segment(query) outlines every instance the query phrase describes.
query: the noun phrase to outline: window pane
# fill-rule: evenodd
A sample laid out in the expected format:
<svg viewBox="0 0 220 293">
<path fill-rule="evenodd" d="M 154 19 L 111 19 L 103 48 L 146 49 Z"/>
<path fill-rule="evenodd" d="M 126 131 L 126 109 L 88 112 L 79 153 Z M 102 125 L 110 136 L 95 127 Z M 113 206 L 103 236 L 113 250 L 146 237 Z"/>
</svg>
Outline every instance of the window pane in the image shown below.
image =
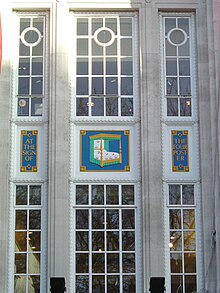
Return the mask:
<svg viewBox="0 0 220 293">
<path fill-rule="evenodd" d="M 167 59 L 166 62 L 166 74 L 169 75 L 177 75 L 177 59 Z"/>
<path fill-rule="evenodd" d="M 121 30 L 120 32 L 122 36 L 131 36 L 132 34 L 132 19 L 130 18 L 120 18 L 120 30 Z"/>
<path fill-rule="evenodd" d="M 102 210 L 92 210 L 92 228 L 95 229 L 103 229 L 104 227 L 104 211 Z"/>
<path fill-rule="evenodd" d="M 89 247 L 89 243 L 88 232 L 86 231 L 76 231 L 76 250 L 79 251 L 88 251 Z"/>
<path fill-rule="evenodd" d="M 77 42 L 77 55 L 81 56 L 84 55 L 88 55 L 88 39 L 78 39 Z"/>
<path fill-rule="evenodd" d="M 196 276 L 194 275 L 190 275 L 192 276 L 185 276 L 185 291 L 188 292 L 195 292 L 197 291 L 196 286 L 197 288 L 196 281 Z"/>
<path fill-rule="evenodd" d="M 188 59 L 180 59 L 179 62 L 179 73 L 180 77 L 182 75 L 190 75 L 190 60 Z"/>
<path fill-rule="evenodd" d="M 15 273 L 26 273 L 26 254 L 24 254 L 16 253 L 15 256 Z"/>
<path fill-rule="evenodd" d="M 19 63 L 19 75 L 29 75 L 30 73 L 30 62 L 29 58 L 20 58 Z"/>
<path fill-rule="evenodd" d="M 41 211 L 39 210 L 30 210 L 29 213 L 29 228 L 32 229 L 40 229 L 41 227 Z"/>
<path fill-rule="evenodd" d="M 77 105 L 75 106 L 77 107 L 76 111 L 76 115 L 79 116 L 88 116 L 89 112 L 88 103 L 88 98 L 77 98 L 76 101 Z"/>
<path fill-rule="evenodd" d="M 43 41 L 41 40 L 39 44 L 33 47 L 32 52 L 33 56 L 43 56 Z"/>
<path fill-rule="evenodd" d="M 131 77 L 122 77 L 121 80 L 121 95 L 133 95 L 133 78 Z"/>
<path fill-rule="evenodd" d="M 177 55 L 176 52 L 176 47 L 172 45 L 168 42 L 168 41 L 167 39 L 165 45 L 166 43 L 166 56 L 176 56 Z"/>
<path fill-rule="evenodd" d="M 135 232 L 133 231 L 123 231 L 122 234 L 122 247 L 123 251 L 134 251 L 135 249 Z"/>
<path fill-rule="evenodd" d="M 122 210 L 122 228 L 125 229 L 135 229 L 135 217 L 134 210 Z"/>
<path fill-rule="evenodd" d="M 89 216 L 88 210 L 76 210 L 76 229 L 88 229 L 88 214 Z"/>
<path fill-rule="evenodd" d="M 183 95 L 190 95 L 191 93 L 191 89 L 190 78 L 186 77 L 182 77 L 184 78 L 180 78 L 179 80 L 180 86 L 179 84 L 180 90 L 180 94 Z"/>
<path fill-rule="evenodd" d="M 166 36 L 168 32 L 172 29 L 176 27 L 176 18 L 165 18 L 165 34 Z"/>
<path fill-rule="evenodd" d="M 182 246 L 182 232 L 179 232 L 173 231 L 171 232 L 170 233 L 170 241 L 171 245 L 170 250 L 173 251 L 181 251 L 183 249 Z"/>
<path fill-rule="evenodd" d="M 89 258 L 88 254 L 82 253 L 76 253 L 76 273 L 88 273 L 89 271 Z"/>
<path fill-rule="evenodd" d="M 32 74 L 35 75 L 42 75 L 43 73 L 43 58 L 33 58 L 32 61 Z"/>
<path fill-rule="evenodd" d="M 195 251 L 196 249 L 196 245 L 195 232 L 184 232 L 184 250 L 187 251 Z"/>
<path fill-rule="evenodd" d="M 31 274 L 39 274 L 40 272 L 40 254 L 36 254 L 37 253 L 33 254 L 28 254 L 28 273 Z"/>
<path fill-rule="evenodd" d="M 42 98 L 31 98 L 31 115 L 34 116 L 42 116 L 43 112 L 41 111 L 43 111 Z"/>
<path fill-rule="evenodd" d="M 116 75 L 117 73 L 117 59 L 115 58 L 106 58 L 106 74 L 109 75 Z"/>
<path fill-rule="evenodd" d="M 115 18 L 106 18 L 105 21 L 105 26 L 110 29 L 115 33 L 113 34 L 117 34 L 117 19 Z"/>
<path fill-rule="evenodd" d="M 191 108 L 191 99 L 189 98 L 181 98 L 180 101 L 180 115 L 183 116 L 190 116 L 192 115 Z"/>
<path fill-rule="evenodd" d="M 93 58 L 92 61 L 92 74 L 95 75 L 103 75 L 103 59 L 101 58 Z"/>
<path fill-rule="evenodd" d="M 92 55 L 95 56 L 102 56 L 103 54 L 103 47 L 99 45 L 94 41 L 96 40 L 92 40 Z"/>
<path fill-rule="evenodd" d="M 16 230 L 26 230 L 27 228 L 27 211 L 25 210 L 16 210 Z"/>
<path fill-rule="evenodd" d="M 106 212 L 107 229 L 118 229 L 119 227 L 119 212 L 118 210 L 108 209 Z"/>
<path fill-rule="evenodd" d="M 93 274 L 92 281 L 92 292 L 106 293 L 105 292 L 105 276 L 94 276 Z"/>
<path fill-rule="evenodd" d="M 119 249 L 119 232 L 115 231 L 107 231 L 107 250 L 110 251 L 118 251 Z"/>
<path fill-rule="evenodd" d="M 76 292 L 78 293 L 82 293 L 89 292 L 89 276 L 85 276 L 81 275 L 82 276 L 76 276 Z"/>
<path fill-rule="evenodd" d="M 33 26 L 39 30 L 41 34 L 43 34 L 43 30 L 44 26 L 43 28 L 44 23 L 44 19 L 39 17 L 40 18 L 33 18 Z"/>
<path fill-rule="evenodd" d="M 121 39 L 121 55 L 124 56 L 132 56 L 132 39 L 129 38 L 129 39 L 124 38 L 126 39 Z"/>
<path fill-rule="evenodd" d="M 193 205 L 194 203 L 194 185 L 182 185 L 182 198 L 183 204 Z"/>
<path fill-rule="evenodd" d="M 41 186 L 39 185 L 35 185 L 37 186 L 30 186 L 29 189 L 29 204 L 32 205 L 41 205 Z"/>
<path fill-rule="evenodd" d="M 77 35 L 88 35 L 88 21 L 85 17 L 84 19 L 77 19 Z"/>
<path fill-rule="evenodd" d="M 42 77 L 32 77 L 31 80 L 31 94 L 42 94 L 43 92 L 43 85 L 42 81 L 43 81 Z"/>
<path fill-rule="evenodd" d="M 92 116 L 103 116 L 104 114 L 104 99 L 102 98 L 92 98 L 92 102 L 95 104 L 92 106 Z"/>
<path fill-rule="evenodd" d="M 102 231 L 93 231 L 92 234 L 92 250 L 95 251 L 104 251 L 105 247 L 104 249 L 104 232 Z"/>
<path fill-rule="evenodd" d="M 27 186 L 23 185 L 17 185 L 16 188 L 16 205 L 27 205 Z"/>
<path fill-rule="evenodd" d="M 124 253 L 123 252 L 122 257 L 123 273 L 135 273 L 135 254 L 133 253 Z"/>
<path fill-rule="evenodd" d="M 123 292 L 136 292 L 136 283 L 135 276 L 131 275 L 132 276 L 126 275 L 124 276 L 123 277 Z"/>
<path fill-rule="evenodd" d="M 196 257 L 195 253 L 185 253 L 184 256 L 184 269 L 185 273 L 196 273 Z"/>
<path fill-rule="evenodd" d="M 187 209 L 183 210 L 183 225 L 184 229 L 195 229 L 195 211 L 192 209 L 185 210 Z"/>
<path fill-rule="evenodd" d="M 112 98 L 106 98 L 106 116 L 117 116 L 118 114 L 118 98 L 114 98 L 110 97 Z"/>
<path fill-rule="evenodd" d="M 20 252 L 24 251 L 23 252 L 27 250 L 27 233 L 25 232 L 15 232 L 15 250 L 16 252 L 20 251 Z"/>
<path fill-rule="evenodd" d="M 167 98 L 167 116 L 178 116 L 178 99 L 176 98 Z"/>
<path fill-rule="evenodd" d="M 171 276 L 171 292 L 174 293 L 174 292 L 183 293 L 183 284 L 182 275 L 179 275 L 175 276 Z"/>
<path fill-rule="evenodd" d="M 121 98 L 121 116 L 133 116 L 133 98 Z"/>
<path fill-rule="evenodd" d="M 34 276 L 29 276 L 28 279 L 28 285 L 29 283 L 28 287 L 29 285 L 28 289 L 29 288 L 32 286 L 34 291 L 32 292 L 35 293 L 40 293 L 40 276 L 32 275 Z"/>
<path fill-rule="evenodd" d="M 117 40 L 115 39 L 113 43 L 109 46 L 107 46 L 106 51 L 106 55 L 108 56 L 117 55 Z"/>
<path fill-rule="evenodd" d="M 189 35 L 189 19 L 187 18 L 179 18 L 178 21 L 178 27 L 182 29 L 186 32 L 187 35 Z"/>
<path fill-rule="evenodd" d="M 176 205 L 181 204 L 180 186 L 181 185 L 169 185 L 169 204 L 172 205 Z"/>
<path fill-rule="evenodd" d="M 29 114 L 29 99 L 27 98 L 18 98 L 18 116 L 28 116 Z"/>
<path fill-rule="evenodd" d="M 92 204 L 95 205 L 103 205 L 104 203 L 104 186 L 102 185 L 92 185 Z"/>
<path fill-rule="evenodd" d="M 41 249 L 41 232 L 34 231 L 30 231 L 32 232 L 29 232 L 28 239 L 29 243 L 28 250 L 31 251 L 40 251 Z"/>
<path fill-rule="evenodd" d="M 18 92 L 19 95 L 29 95 L 29 77 L 19 77 Z"/>
<path fill-rule="evenodd" d="M 89 292 L 89 276 L 83 275 L 78 275 L 80 276 L 76 276 L 76 292 L 78 293 L 82 293 Z"/>
<path fill-rule="evenodd" d="M 167 78 L 166 84 L 167 90 L 167 95 L 177 95 L 178 93 L 178 89 L 177 80 L 176 76 L 175 78 L 168 77 L 170 78 Z"/>
<path fill-rule="evenodd" d="M 134 203 L 134 186 L 132 185 L 122 185 L 122 204 L 125 205 L 133 205 Z"/>
<path fill-rule="evenodd" d="M 30 56 L 30 47 L 28 47 L 25 45 L 20 41 L 19 50 L 19 55 L 22 56 Z"/>
<path fill-rule="evenodd" d="M 93 252 L 92 257 L 92 272 L 95 273 L 104 273 L 105 271 L 105 255 L 103 253 L 95 254 Z M 100 291 L 96 291 L 94 292 L 98 292 Z"/>
<path fill-rule="evenodd" d="M 96 30 L 102 27 L 103 25 L 103 19 L 101 18 L 93 18 L 92 21 L 92 34 L 94 34 Z"/>
<path fill-rule="evenodd" d="M 119 276 L 115 275 L 117 276 L 113 275 L 115 276 L 107 276 L 107 292 L 111 292 L 118 293 L 120 292 L 120 281 Z M 128 292 L 127 290 L 126 292 Z"/>
<path fill-rule="evenodd" d="M 78 58 L 77 61 L 77 74 L 80 75 L 88 75 L 88 58 Z"/>
<path fill-rule="evenodd" d="M 77 77 L 76 86 L 76 94 L 79 95 L 88 95 L 88 78 L 86 77 Z"/>
<path fill-rule="evenodd" d="M 104 85 L 103 81 L 104 82 L 103 78 L 99 77 L 93 77 L 92 80 L 92 94 L 103 94 L 104 92 Z"/>
<path fill-rule="evenodd" d="M 189 56 L 190 55 L 189 48 L 189 41 L 186 42 L 186 43 L 178 48 L 179 55 L 182 56 Z"/>
<path fill-rule="evenodd" d="M 119 254 L 113 253 L 108 253 L 107 256 L 107 272 L 110 273 L 117 273 L 121 272 L 119 270 Z"/>
<path fill-rule="evenodd" d="M 172 253 L 171 252 L 170 257 L 171 273 L 182 273 L 182 254 L 180 253 Z"/>
<path fill-rule="evenodd" d="M 113 77 L 107 77 L 106 80 L 106 94 L 111 95 L 109 94 L 116 95 L 118 92 L 118 82 L 117 78 Z"/>
<path fill-rule="evenodd" d="M 114 205 L 119 203 L 119 190 L 118 185 L 107 185 L 106 188 L 106 204 Z"/>
<path fill-rule="evenodd" d="M 76 188 L 76 204 L 80 205 L 84 205 L 88 204 L 88 195 L 89 197 L 88 191 L 89 193 L 88 185 L 77 185 Z"/>
<path fill-rule="evenodd" d="M 121 74 L 124 75 L 132 75 L 133 73 L 133 65 L 132 58 L 121 58 Z"/>
<path fill-rule="evenodd" d="M 171 209 L 169 210 L 170 222 L 170 229 L 181 229 L 181 210 L 179 209 Z"/>
</svg>

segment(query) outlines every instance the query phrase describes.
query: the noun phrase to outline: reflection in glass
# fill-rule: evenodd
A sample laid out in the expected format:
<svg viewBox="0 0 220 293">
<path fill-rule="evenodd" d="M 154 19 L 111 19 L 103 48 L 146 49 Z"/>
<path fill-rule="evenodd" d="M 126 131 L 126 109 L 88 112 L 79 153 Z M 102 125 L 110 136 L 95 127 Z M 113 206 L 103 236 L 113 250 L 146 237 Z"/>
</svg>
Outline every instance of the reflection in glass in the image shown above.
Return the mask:
<svg viewBox="0 0 220 293">
<path fill-rule="evenodd" d="M 40 276 L 34 275 L 33 276 L 29 276 L 28 279 L 28 293 L 40 293 Z"/>
<path fill-rule="evenodd" d="M 92 77 L 92 94 L 103 94 L 104 92 L 104 81 L 102 77 Z"/>
<path fill-rule="evenodd" d="M 119 227 L 119 210 L 112 209 L 108 209 L 107 211 L 106 209 L 106 217 L 107 225 L 107 229 L 118 229 Z"/>
<path fill-rule="evenodd" d="M 30 78 L 28 77 L 19 77 L 18 80 L 19 78 L 18 85 L 18 94 L 21 95 L 29 95 L 29 82 Z"/>
<path fill-rule="evenodd" d="M 110 251 L 118 251 L 119 249 L 119 232 L 115 231 L 107 231 L 107 250 Z"/>
<path fill-rule="evenodd" d="M 25 185 L 17 185 L 16 188 L 16 205 L 27 205 L 27 186 Z"/>
<path fill-rule="evenodd" d="M 122 204 L 125 205 L 133 205 L 134 203 L 134 186 L 132 185 L 122 185 Z"/>
<path fill-rule="evenodd" d="M 167 98 L 167 116 L 178 116 L 178 98 Z"/>
<path fill-rule="evenodd" d="M 119 293 L 120 291 L 120 280 L 119 276 L 115 275 L 110 276 L 112 275 L 108 276 L 107 277 L 107 292 L 112 293 L 110 292 Z"/>
<path fill-rule="evenodd" d="M 129 59 L 129 57 L 127 58 L 121 58 L 121 74 L 124 75 L 132 75 L 133 73 L 133 64 L 131 56 Z"/>
<path fill-rule="evenodd" d="M 196 292 L 197 290 L 196 280 L 196 276 L 194 275 L 188 275 L 190 276 L 185 276 L 185 291 L 188 292 Z"/>
<path fill-rule="evenodd" d="M 76 204 L 81 205 L 88 204 L 88 185 L 77 185 L 76 188 Z"/>
<path fill-rule="evenodd" d="M 28 273 L 31 274 L 39 274 L 40 272 L 40 254 L 38 253 L 34 253 L 36 254 L 28 254 Z"/>
<path fill-rule="evenodd" d="M 76 253 L 76 273 L 88 273 L 89 271 L 89 255 L 86 253 Z"/>
<path fill-rule="evenodd" d="M 182 277 L 183 279 L 182 275 L 171 275 L 171 292 L 173 293 L 177 292 L 179 293 L 183 293 L 183 282 Z M 187 290 L 186 292 L 188 292 Z"/>
<path fill-rule="evenodd" d="M 39 58 L 33 58 L 32 61 L 32 74 L 35 75 L 42 75 L 43 73 L 43 58 L 41 57 L 37 57 Z"/>
<path fill-rule="evenodd" d="M 182 185 L 182 198 L 183 204 L 193 205 L 194 203 L 194 185 L 192 184 L 188 184 L 186 185 Z"/>
<path fill-rule="evenodd" d="M 170 248 L 171 251 L 181 251 L 182 249 L 182 232 L 178 231 L 174 231 L 170 232 L 170 243 L 172 244 Z"/>
<path fill-rule="evenodd" d="M 118 98 L 109 97 L 111 98 L 106 98 L 106 116 L 117 116 L 118 114 Z"/>
<path fill-rule="evenodd" d="M 106 94 L 108 95 L 113 94 L 111 95 L 116 95 L 118 92 L 118 81 L 116 77 L 106 77 Z"/>
<path fill-rule="evenodd" d="M 169 204 L 174 205 L 182 204 L 181 203 L 180 187 L 180 185 L 177 185 L 173 184 L 171 185 L 169 185 Z"/>
<path fill-rule="evenodd" d="M 123 251 L 134 251 L 135 249 L 135 232 L 133 231 L 123 231 L 122 234 L 122 247 Z"/>
<path fill-rule="evenodd" d="M 106 188 L 106 204 L 115 205 L 113 204 L 118 204 L 119 200 L 119 189 L 118 185 L 107 185 Z"/>
<path fill-rule="evenodd" d="M 97 254 L 98 253 L 94 254 L 93 252 L 92 257 L 92 272 L 95 273 L 104 273 L 105 271 L 105 254 L 101 253 Z"/>
<path fill-rule="evenodd" d="M 133 98 L 121 98 L 121 116 L 133 116 Z"/>
<path fill-rule="evenodd" d="M 189 98 L 181 98 L 180 101 L 180 115 L 183 116 L 190 116 L 192 115 L 191 108 L 191 99 Z"/>
<path fill-rule="evenodd" d="M 40 44 L 39 42 L 36 46 L 35 45 L 32 49 L 32 55 L 35 56 L 43 56 L 43 42 L 41 38 Z"/>
<path fill-rule="evenodd" d="M 15 275 L 17 276 L 14 276 L 14 293 L 18 293 L 22 291 L 20 290 L 24 290 L 21 292 L 26 292 L 26 276 L 19 275 Z"/>
<path fill-rule="evenodd" d="M 86 77 L 77 77 L 76 84 L 76 94 L 79 95 L 88 95 L 88 78 Z"/>
<path fill-rule="evenodd" d="M 29 228 L 32 229 L 40 229 L 41 227 L 41 211 L 39 210 L 30 210 L 29 213 Z"/>
<path fill-rule="evenodd" d="M 83 275 L 80 275 L 76 276 L 76 292 L 78 293 L 82 293 L 89 292 L 89 276 Z"/>
<path fill-rule="evenodd" d="M 103 59 L 101 58 L 92 58 L 92 74 L 95 75 L 103 75 Z"/>
<path fill-rule="evenodd" d="M 29 187 L 29 204 L 32 205 L 41 205 L 41 186 L 39 185 L 33 185 Z"/>
<path fill-rule="evenodd" d="M 43 112 L 42 113 L 43 109 L 42 102 L 42 98 L 32 98 L 31 101 L 31 116 L 42 116 Z"/>
<path fill-rule="evenodd" d="M 179 62 L 179 75 L 182 76 L 180 75 L 185 76 L 190 75 L 190 61 L 187 57 L 187 59 L 180 59 Z"/>
<path fill-rule="evenodd" d="M 106 74 L 109 75 L 116 75 L 117 73 L 117 58 L 113 57 L 111 58 L 106 58 Z"/>
<path fill-rule="evenodd" d="M 123 273 L 135 273 L 135 254 L 133 253 L 123 253 L 122 257 Z"/>
<path fill-rule="evenodd" d="M 29 58 L 20 58 L 19 61 L 19 75 L 29 75 L 30 73 L 30 62 Z"/>
<path fill-rule="evenodd" d="M 181 210 L 179 209 L 171 209 L 169 210 L 170 224 L 170 229 L 181 229 Z"/>
<path fill-rule="evenodd" d="M 191 232 L 184 232 L 184 250 L 187 251 L 194 251 L 196 250 L 196 246 L 195 231 Z"/>
<path fill-rule="evenodd" d="M 76 101 L 77 105 L 76 106 L 76 115 L 79 116 L 88 116 L 89 112 L 88 103 L 88 98 L 77 98 Z"/>
<path fill-rule="evenodd" d="M 121 80 L 121 95 L 133 95 L 133 78 L 131 77 L 122 77 Z"/>
<path fill-rule="evenodd" d="M 31 80 L 31 94 L 39 94 L 39 95 L 41 94 L 42 96 L 43 92 L 43 78 L 41 77 L 32 77 Z"/>
<path fill-rule="evenodd" d="M 88 229 L 88 214 L 89 216 L 88 210 L 76 210 L 76 229 Z"/>
<path fill-rule="evenodd" d="M 132 208 L 131 210 L 122 210 L 122 228 L 125 229 L 135 229 L 135 212 Z"/>
<path fill-rule="evenodd" d="M 32 232 L 29 232 L 28 237 L 29 244 L 28 249 L 30 251 L 40 251 L 41 249 L 41 232 L 34 231 L 30 231 Z"/>
<path fill-rule="evenodd" d="M 183 212 L 183 225 L 184 229 L 195 229 L 195 210 L 193 209 L 184 209 Z"/>
<path fill-rule="evenodd" d="M 107 272 L 110 273 L 117 273 L 121 272 L 119 270 L 119 254 L 113 253 L 108 253 L 107 256 Z"/>
<path fill-rule="evenodd" d="M 171 273 L 182 273 L 182 254 L 180 253 L 172 253 L 171 252 L 170 257 Z"/>
<path fill-rule="evenodd" d="M 92 111 L 92 116 L 103 116 L 104 114 L 104 98 L 92 98 L 92 104 L 93 102 Z"/>
<path fill-rule="evenodd" d="M 88 58 L 77 58 L 77 74 L 80 75 L 88 75 Z"/>
<path fill-rule="evenodd" d="M 88 232 L 86 231 L 76 231 L 76 251 L 88 251 L 89 247 L 89 243 Z"/>
<path fill-rule="evenodd" d="M 97 210 L 99 209 L 95 210 L 96 209 L 92 210 L 92 228 L 95 229 L 103 229 L 104 227 L 104 210 Z"/>
<path fill-rule="evenodd" d="M 177 95 L 178 93 L 178 89 L 177 78 L 175 77 L 169 77 L 167 78 L 166 79 L 166 83 L 167 95 Z"/>
<path fill-rule="evenodd" d="M 104 186 L 102 185 L 92 185 L 92 204 L 95 205 L 103 205 L 104 203 Z"/>
<path fill-rule="evenodd" d="M 104 249 L 104 232 L 102 231 L 93 231 L 92 234 L 92 250 L 95 251 L 103 251 Z"/>
</svg>

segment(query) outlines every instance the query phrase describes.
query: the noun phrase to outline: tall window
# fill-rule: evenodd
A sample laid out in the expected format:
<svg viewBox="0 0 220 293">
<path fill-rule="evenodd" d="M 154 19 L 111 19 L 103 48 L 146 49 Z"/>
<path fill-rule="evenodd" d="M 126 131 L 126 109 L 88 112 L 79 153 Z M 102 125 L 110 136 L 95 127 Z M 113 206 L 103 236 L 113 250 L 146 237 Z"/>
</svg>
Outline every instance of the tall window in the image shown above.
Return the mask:
<svg viewBox="0 0 220 293">
<path fill-rule="evenodd" d="M 190 184 L 169 184 L 169 191 L 168 205 L 169 211 L 169 234 L 170 240 L 169 244 L 170 250 L 170 265 L 171 287 L 171 293 L 182 292 L 184 293 L 197 291 L 197 284 L 196 277 L 197 279 L 196 256 L 196 223 L 195 219 L 196 215 L 194 189 L 194 185 Z"/>
<path fill-rule="evenodd" d="M 41 262 L 42 240 L 41 226 L 42 218 L 42 206 L 41 185 L 16 185 L 15 204 L 15 227 L 14 260 L 14 292 L 33 293 L 40 293 L 41 271 Z"/>
<path fill-rule="evenodd" d="M 134 105 L 133 98 L 134 94 L 133 85 L 133 76 L 134 66 L 133 61 L 134 25 L 134 21 L 133 17 L 127 16 L 103 16 L 97 17 L 78 17 L 76 21 L 76 87 L 75 91 L 76 97 L 76 116 L 133 116 L 134 112 Z"/>
<path fill-rule="evenodd" d="M 20 28 L 19 35 L 19 54 L 18 75 L 17 98 L 17 116 L 42 116 L 43 114 L 44 83 L 45 52 L 45 16 L 23 16 L 19 18 L 19 24 Z"/>
<path fill-rule="evenodd" d="M 135 188 L 134 185 L 76 185 L 74 210 L 75 214 L 75 275 L 75 292 L 80 293 L 91 292 L 136 292 L 136 217 L 137 217 Z"/>
<path fill-rule="evenodd" d="M 192 57 L 191 40 L 192 36 L 191 27 L 191 21 L 190 17 L 163 17 L 164 24 L 164 28 L 163 32 L 164 36 L 164 60 L 165 82 L 166 110 L 166 116 L 176 116 L 183 117 L 192 116 L 192 96 L 193 92 L 192 87 Z"/>
</svg>

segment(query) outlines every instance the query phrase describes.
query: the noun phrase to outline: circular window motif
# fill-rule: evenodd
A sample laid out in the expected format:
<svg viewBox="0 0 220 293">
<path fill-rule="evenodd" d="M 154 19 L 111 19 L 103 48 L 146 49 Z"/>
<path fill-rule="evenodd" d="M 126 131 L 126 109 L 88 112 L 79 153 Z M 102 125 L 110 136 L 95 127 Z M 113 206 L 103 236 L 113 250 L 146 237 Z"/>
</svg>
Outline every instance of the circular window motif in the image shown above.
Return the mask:
<svg viewBox="0 0 220 293">
<path fill-rule="evenodd" d="M 27 28 L 23 31 L 21 35 L 21 39 L 24 45 L 29 46 L 35 46 L 40 43 L 41 39 L 41 35 L 39 30 L 33 27 L 29 28 Z"/>
<path fill-rule="evenodd" d="M 168 40 L 172 45 L 176 46 L 180 46 L 184 44 L 187 40 L 187 36 L 184 30 L 177 28 L 173 28 L 175 29 L 170 30 L 168 34 Z"/>
<path fill-rule="evenodd" d="M 96 43 L 102 46 L 108 46 L 112 44 L 114 42 L 115 36 L 112 30 L 108 28 L 100 28 L 98 29 L 97 29 L 94 35 L 94 40 L 95 38 Z"/>
<path fill-rule="evenodd" d="M 19 106 L 21 107 L 25 107 L 26 105 L 26 101 L 24 99 L 20 99 L 19 102 Z"/>
</svg>

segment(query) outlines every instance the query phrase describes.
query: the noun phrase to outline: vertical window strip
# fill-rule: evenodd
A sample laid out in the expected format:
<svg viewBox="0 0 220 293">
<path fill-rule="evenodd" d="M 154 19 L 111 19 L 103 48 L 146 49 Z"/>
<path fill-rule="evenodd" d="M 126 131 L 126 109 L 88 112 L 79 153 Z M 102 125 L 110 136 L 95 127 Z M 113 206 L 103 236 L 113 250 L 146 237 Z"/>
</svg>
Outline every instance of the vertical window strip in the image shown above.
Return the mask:
<svg viewBox="0 0 220 293">
<path fill-rule="evenodd" d="M 185 293 L 195 291 L 197 290 L 197 286 L 196 249 L 196 213 L 194 184 L 169 184 L 168 200 L 169 222 L 169 246 L 170 250 L 169 254 L 170 258 L 170 265 L 171 293 L 177 292 L 181 292 Z"/>
<path fill-rule="evenodd" d="M 33 291 L 36 292 L 40 292 L 41 272 L 42 237 L 41 228 L 43 206 L 42 205 L 42 185 L 16 185 L 15 198 L 15 222 L 14 265 L 14 292 L 21 292 L 28 293 Z"/>
<path fill-rule="evenodd" d="M 135 249 L 136 227 L 136 220 L 135 189 L 133 185 L 76 185 L 74 210 L 75 218 L 75 292 L 97 292 L 101 290 L 103 292 L 134 292 L 136 289 L 136 253 Z"/>
<path fill-rule="evenodd" d="M 163 28 L 164 48 L 164 61 L 165 83 L 164 85 L 165 89 L 166 103 L 166 107 L 167 111 L 166 116 L 187 117 L 192 116 L 192 99 L 193 91 L 192 82 L 196 82 L 192 80 L 192 49 L 191 51 L 192 43 L 192 38 L 191 17 L 183 16 L 178 17 L 172 16 L 168 16 L 163 18 L 163 22 L 164 30 Z"/>
<path fill-rule="evenodd" d="M 99 18 L 95 17 L 78 17 L 76 20 L 77 31 L 76 44 L 76 105 L 76 116 L 133 116 L 133 17 L 122 17 L 108 16 Z"/>
<path fill-rule="evenodd" d="M 18 76 L 17 99 L 17 117 L 39 117 L 43 115 L 43 101 L 45 89 L 45 78 L 44 74 L 45 70 L 45 56 L 46 40 L 45 36 L 46 30 L 46 16 L 42 14 L 34 15 L 24 15 L 19 16 L 19 53 Z"/>
</svg>

